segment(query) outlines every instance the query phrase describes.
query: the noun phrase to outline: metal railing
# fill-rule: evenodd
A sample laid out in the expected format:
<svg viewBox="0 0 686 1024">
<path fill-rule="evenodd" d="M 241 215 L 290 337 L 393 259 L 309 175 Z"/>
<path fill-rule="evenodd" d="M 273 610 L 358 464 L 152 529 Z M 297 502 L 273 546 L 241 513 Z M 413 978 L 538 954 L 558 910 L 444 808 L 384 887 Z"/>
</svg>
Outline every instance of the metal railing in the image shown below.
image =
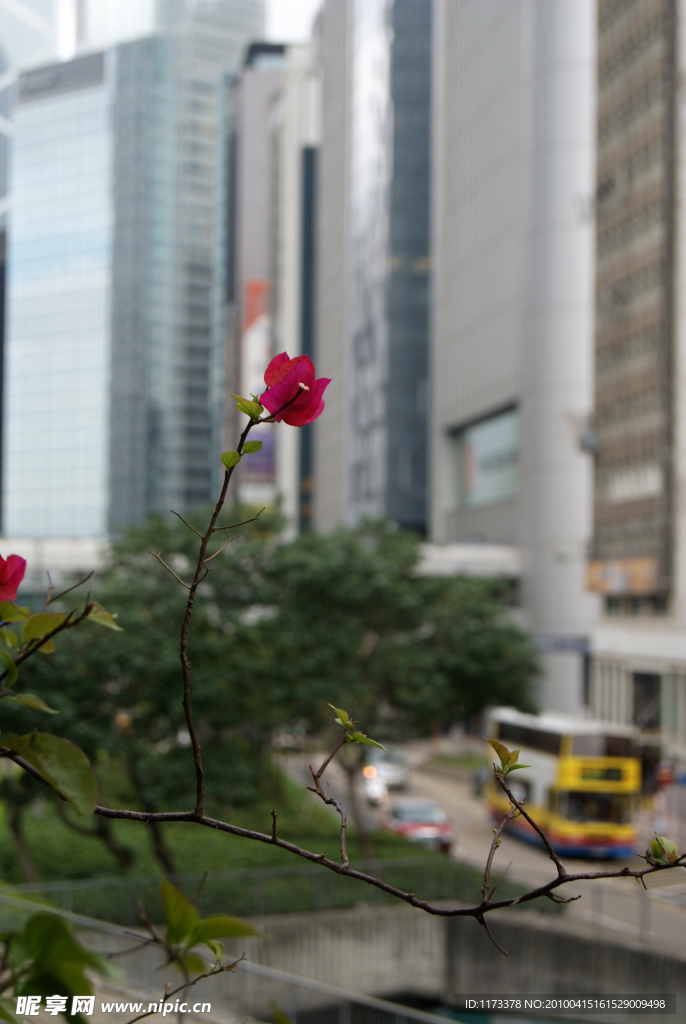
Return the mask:
<svg viewBox="0 0 686 1024">
<path fill-rule="evenodd" d="M 207 877 L 195 902 L 201 914 L 216 912 L 217 907 L 236 915 L 253 915 L 335 909 L 354 906 L 361 902 L 383 903 L 396 901 L 375 887 L 361 885 L 358 881 L 326 871 L 315 865 L 291 865 L 284 867 L 213 871 Z M 134 876 L 103 879 L 70 880 L 24 884 L 8 887 L 7 891 L 25 896 L 33 896 L 63 910 L 124 925 L 135 925 L 140 903 L 154 921 L 162 918 L 158 876 Z M 471 901 L 480 899 L 481 873 L 471 866 L 439 855 L 356 862 L 355 867 L 428 900 L 453 899 Z M 201 874 L 183 874 L 173 880 L 186 892 L 195 892 L 201 879 Z"/>
<path fill-rule="evenodd" d="M 211 1003 L 210 1021 L 223 1018 L 238 1021 L 272 1021 L 275 1008 L 288 1015 L 295 1024 L 444 1024 L 445 1018 L 386 1000 L 344 989 L 243 960 L 236 969 L 199 983 L 197 999 Z M 51 912 L 72 922 L 91 948 L 105 955 L 113 956 L 126 973 L 126 981 L 115 989 L 108 982 L 104 993 L 96 991 L 96 1003 L 102 999 L 111 1000 L 113 990 L 131 1001 L 156 1001 L 162 998 L 166 981 L 178 983 L 178 975 L 171 974 L 160 948 L 152 945 L 140 946 L 143 933 L 62 910 L 51 908 Z M 29 915 L 47 908 L 31 901 L 0 893 L 0 930 L 19 929 Z"/>
</svg>

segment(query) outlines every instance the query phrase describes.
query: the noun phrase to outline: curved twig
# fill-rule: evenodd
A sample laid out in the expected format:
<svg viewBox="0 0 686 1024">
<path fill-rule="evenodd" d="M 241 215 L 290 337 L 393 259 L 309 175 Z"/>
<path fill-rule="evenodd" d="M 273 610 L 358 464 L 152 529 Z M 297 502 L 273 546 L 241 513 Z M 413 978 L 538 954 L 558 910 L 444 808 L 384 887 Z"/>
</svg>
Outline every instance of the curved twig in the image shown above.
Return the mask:
<svg viewBox="0 0 686 1024">
<path fill-rule="evenodd" d="M 527 812 L 524 808 L 523 803 L 516 800 L 509 788 L 504 781 L 504 775 L 500 769 L 494 766 L 494 771 L 500 785 L 508 797 L 512 806 L 517 809 L 526 820 L 535 830 L 542 840 L 551 858 L 556 866 L 559 876 L 566 876 L 566 870 L 559 857 L 542 829 Z"/>
</svg>

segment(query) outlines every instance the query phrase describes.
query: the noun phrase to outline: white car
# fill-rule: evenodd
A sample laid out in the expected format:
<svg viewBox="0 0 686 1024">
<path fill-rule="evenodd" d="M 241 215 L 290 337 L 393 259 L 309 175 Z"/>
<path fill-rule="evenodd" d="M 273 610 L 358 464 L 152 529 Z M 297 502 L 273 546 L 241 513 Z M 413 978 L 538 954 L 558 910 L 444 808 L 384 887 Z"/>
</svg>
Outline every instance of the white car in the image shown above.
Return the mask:
<svg viewBox="0 0 686 1024">
<path fill-rule="evenodd" d="M 374 782 L 381 783 L 388 790 L 403 789 L 407 786 L 408 778 L 408 769 L 407 758 L 402 750 L 391 747 L 386 751 L 374 748 L 369 752 L 366 763 L 363 769 L 363 775 L 365 779 L 365 784 Z"/>
</svg>

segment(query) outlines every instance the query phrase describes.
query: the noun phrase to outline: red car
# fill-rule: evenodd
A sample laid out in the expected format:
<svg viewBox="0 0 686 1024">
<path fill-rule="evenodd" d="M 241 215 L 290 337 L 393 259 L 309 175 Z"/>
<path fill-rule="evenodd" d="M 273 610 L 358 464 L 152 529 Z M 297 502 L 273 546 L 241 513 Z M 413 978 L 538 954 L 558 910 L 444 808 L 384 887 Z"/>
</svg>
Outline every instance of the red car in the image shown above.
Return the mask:
<svg viewBox="0 0 686 1024">
<path fill-rule="evenodd" d="M 419 798 L 409 798 L 395 801 L 392 807 L 383 814 L 381 822 L 383 828 L 401 835 L 410 840 L 418 843 L 427 849 L 449 852 L 456 838 L 444 811 L 432 801 Z"/>
</svg>

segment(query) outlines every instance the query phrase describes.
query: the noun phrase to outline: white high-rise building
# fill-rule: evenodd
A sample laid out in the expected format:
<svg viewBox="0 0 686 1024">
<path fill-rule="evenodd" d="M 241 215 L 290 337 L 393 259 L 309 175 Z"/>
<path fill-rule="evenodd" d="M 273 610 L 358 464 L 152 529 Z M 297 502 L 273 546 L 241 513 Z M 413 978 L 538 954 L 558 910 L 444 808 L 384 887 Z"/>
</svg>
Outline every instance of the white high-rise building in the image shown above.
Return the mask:
<svg viewBox="0 0 686 1024">
<path fill-rule="evenodd" d="M 17 537 L 102 537 L 142 521 L 151 510 L 165 513 L 211 502 L 221 470 L 220 421 L 217 397 L 221 390 L 223 340 L 215 331 L 217 244 L 222 235 L 226 204 L 221 189 L 225 139 L 220 129 L 220 101 L 226 73 L 236 71 L 248 42 L 263 31 L 264 0 L 157 0 L 154 35 L 122 42 L 103 51 L 87 49 L 73 60 L 23 71 L 18 84 L 12 160 L 12 201 L 8 253 L 8 315 L 6 352 L 3 481 L 3 530 Z"/>
<path fill-rule="evenodd" d="M 595 189 L 595 0 L 481 0 L 477 3 L 434 0 L 432 199 L 432 330 L 429 405 L 431 412 L 431 540 L 515 545 L 522 557 L 521 604 L 524 619 L 542 650 L 541 706 L 561 711 L 582 712 L 588 700 L 588 656 L 598 600 L 585 589 L 585 567 L 592 520 L 592 463 L 583 446 L 592 408 L 593 380 L 594 237 L 592 212 Z"/>
</svg>

